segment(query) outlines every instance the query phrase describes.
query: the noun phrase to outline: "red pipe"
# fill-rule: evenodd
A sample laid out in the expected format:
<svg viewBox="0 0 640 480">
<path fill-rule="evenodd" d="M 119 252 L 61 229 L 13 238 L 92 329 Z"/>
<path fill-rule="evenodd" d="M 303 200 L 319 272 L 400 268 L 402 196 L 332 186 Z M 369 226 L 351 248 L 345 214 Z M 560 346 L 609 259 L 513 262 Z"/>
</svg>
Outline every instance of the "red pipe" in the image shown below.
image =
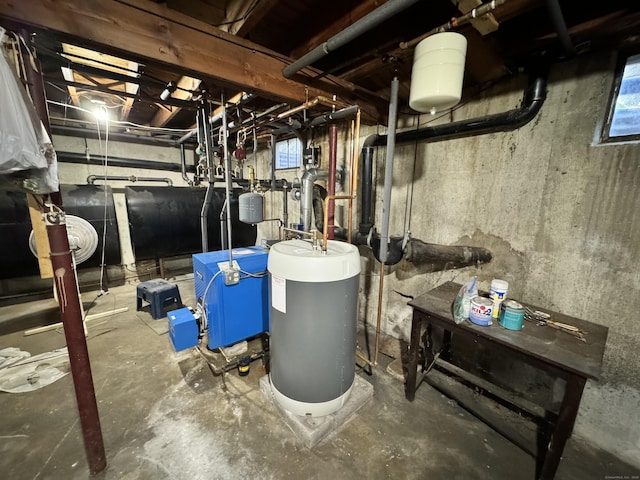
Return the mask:
<svg viewBox="0 0 640 480">
<path fill-rule="evenodd" d="M 329 154 L 328 177 L 328 183 L 327 194 L 330 196 L 335 196 L 336 185 L 337 147 L 337 126 L 331 125 L 329 129 Z M 327 238 L 333 240 L 335 230 L 334 226 L 335 208 L 335 199 L 330 199 L 328 206 Z"/>
<path fill-rule="evenodd" d="M 50 247 L 50 254 L 55 284 L 70 362 L 70 367 L 73 380 L 86 454 L 91 474 L 96 474 L 106 469 L 106 457 L 94 389 L 84 329 L 82 313 L 71 249 L 69 245 L 66 226 L 63 222 L 53 223 L 48 221 L 46 226 Z M 25 68 L 28 86 L 37 113 L 51 139 L 51 131 L 41 66 L 37 58 L 33 58 L 38 70 L 33 68 L 30 61 L 25 61 Z M 59 192 L 55 192 L 49 195 L 54 204 L 61 206 L 63 201 Z M 22 30 L 22 34 L 26 41 L 31 38 L 30 31 Z M 65 218 L 57 214 L 48 217 L 53 220 Z M 29 54 L 25 51 L 24 58 L 29 59 Z M 24 52 L 24 45 L 20 45 Z"/>
<path fill-rule="evenodd" d="M 106 468 L 106 457 L 94 389 L 78 291 L 75 272 L 65 223 L 47 225 L 47 230 L 50 246 L 52 267 L 54 274 L 54 279 L 62 322 L 70 360 L 70 364 L 83 436 L 86 454 L 91 474 L 97 474 Z"/>
</svg>

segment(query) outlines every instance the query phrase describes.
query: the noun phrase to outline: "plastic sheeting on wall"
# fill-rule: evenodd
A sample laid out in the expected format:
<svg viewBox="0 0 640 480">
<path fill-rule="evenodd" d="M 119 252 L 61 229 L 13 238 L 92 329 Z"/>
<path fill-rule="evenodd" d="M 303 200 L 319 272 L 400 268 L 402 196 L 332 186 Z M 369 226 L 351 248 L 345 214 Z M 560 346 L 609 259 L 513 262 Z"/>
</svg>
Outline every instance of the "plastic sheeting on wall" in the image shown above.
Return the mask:
<svg viewBox="0 0 640 480">
<path fill-rule="evenodd" d="M 44 126 L 37 116 L 35 109 L 24 88 L 20 84 L 4 55 L 0 53 L 0 124 L 0 185 L 1 189 L 23 191 L 36 194 L 44 194 L 58 191 L 57 161 L 55 151 Z"/>
</svg>

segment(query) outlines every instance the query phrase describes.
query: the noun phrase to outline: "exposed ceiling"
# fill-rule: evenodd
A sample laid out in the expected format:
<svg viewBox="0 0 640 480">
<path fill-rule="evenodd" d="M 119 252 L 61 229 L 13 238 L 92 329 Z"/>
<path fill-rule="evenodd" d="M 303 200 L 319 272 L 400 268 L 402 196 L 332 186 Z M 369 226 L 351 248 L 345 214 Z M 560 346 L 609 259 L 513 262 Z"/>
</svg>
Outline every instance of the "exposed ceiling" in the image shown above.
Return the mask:
<svg viewBox="0 0 640 480">
<path fill-rule="evenodd" d="M 585 2 L 546 0 L 498 0 L 481 8 L 490 12 L 465 23 L 463 15 L 482 4 L 481 0 L 419 0 L 401 11 L 287 79 L 282 74 L 282 69 L 378 8 L 397 0 L 134 0 L 66 0 L 62 2 L 0 0 L 0 24 L 14 31 L 36 33 L 33 39 L 37 55 L 42 63 L 47 96 L 53 125 L 91 129 L 94 120 L 85 113 L 59 104 L 110 111 L 111 119 L 149 126 L 180 129 L 193 128 L 197 97 L 203 88 L 213 100 L 238 98 L 242 91 L 256 94 L 237 111 L 245 119 L 284 101 L 292 107 L 319 95 L 361 105 L 365 122 L 385 121 L 390 81 L 396 74 L 400 81 L 400 109 L 407 112 L 413 48 L 402 45 L 438 28 L 461 32 L 469 40 L 464 80 L 465 90 L 497 80 L 535 62 L 555 62 L 592 50 L 634 46 L 640 43 L 640 9 L 636 2 L 616 0 Z M 160 98 L 169 81 L 176 87 L 165 101 Z M 143 133 L 132 125 L 122 126 L 122 133 Z M 310 114 L 332 109 L 326 105 L 319 105 Z"/>
</svg>

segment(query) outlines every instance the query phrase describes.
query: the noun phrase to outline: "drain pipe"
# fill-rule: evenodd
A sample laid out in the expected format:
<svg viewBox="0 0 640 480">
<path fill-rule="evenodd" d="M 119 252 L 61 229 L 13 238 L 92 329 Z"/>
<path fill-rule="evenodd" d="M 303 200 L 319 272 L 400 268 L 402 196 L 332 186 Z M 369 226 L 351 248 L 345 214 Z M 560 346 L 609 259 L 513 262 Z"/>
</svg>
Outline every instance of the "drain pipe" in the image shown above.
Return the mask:
<svg viewBox="0 0 640 480">
<path fill-rule="evenodd" d="M 332 37 L 283 69 L 283 77 L 290 78 L 296 73 L 306 67 L 313 64 L 331 52 L 343 46 L 364 33 L 374 28 L 398 13 L 417 3 L 419 0 L 389 0 L 381 6 Z"/>
<path fill-rule="evenodd" d="M 383 214 L 380 240 L 380 250 L 379 257 L 382 264 L 386 263 L 389 243 L 389 225 L 391 205 L 391 194 L 393 179 L 393 169 L 395 149 L 397 118 L 398 95 L 399 83 L 398 78 L 394 77 L 391 84 L 387 141 L 383 202 Z"/>
</svg>

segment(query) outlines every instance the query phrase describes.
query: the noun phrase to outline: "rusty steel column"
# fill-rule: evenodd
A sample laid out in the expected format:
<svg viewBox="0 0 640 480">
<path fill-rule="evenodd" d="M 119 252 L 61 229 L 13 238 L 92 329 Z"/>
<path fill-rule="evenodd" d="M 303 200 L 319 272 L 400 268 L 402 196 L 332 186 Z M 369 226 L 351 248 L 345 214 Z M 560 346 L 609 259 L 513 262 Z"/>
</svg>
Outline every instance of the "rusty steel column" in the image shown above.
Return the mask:
<svg viewBox="0 0 640 480">
<path fill-rule="evenodd" d="M 106 468 L 106 458 L 99 417 L 83 323 L 82 314 L 71 250 L 69 245 L 66 227 L 63 214 L 48 214 L 47 229 L 51 252 L 51 261 L 61 317 L 70 360 L 70 364 L 76 397 L 86 454 L 91 474 L 97 474 Z M 60 220 L 57 224 L 49 222 L 54 217 Z"/>
<path fill-rule="evenodd" d="M 63 213 L 46 213 L 46 226 L 50 247 L 50 255 L 60 313 L 65 335 L 85 448 L 90 474 L 96 474 L 106 469 L 106 458 L 90 365 L 83 323 L 83 317 L 78 290 L 76 276 Z M 24 66 L 27 78 L 27 86 L 38 115 L 52 141 L 50 124 L 41 66 L 34 53 L 35 70 L 30 61 L 26 61 Z M 59 207 L 63 204 L 60 192 L 54 192 L 49 195 L 53 203 Z M 22 29 L 21 33 L 26 43 L 30 43 L 31 32 Z M 26 59 L 30 58 L 30 53 L 21 45 Z"/>
<path fill-rule="evenodd" d="M 329 155 L 327 195 L 330 197 L 335 197 L 336 183 L 337 157 L 337 125 L 331 125 L 329 129 Z M 330 199 L 328 206 L 327 238 L 333 240 L 335 237 L 335 199 Z"/>
</svg>

